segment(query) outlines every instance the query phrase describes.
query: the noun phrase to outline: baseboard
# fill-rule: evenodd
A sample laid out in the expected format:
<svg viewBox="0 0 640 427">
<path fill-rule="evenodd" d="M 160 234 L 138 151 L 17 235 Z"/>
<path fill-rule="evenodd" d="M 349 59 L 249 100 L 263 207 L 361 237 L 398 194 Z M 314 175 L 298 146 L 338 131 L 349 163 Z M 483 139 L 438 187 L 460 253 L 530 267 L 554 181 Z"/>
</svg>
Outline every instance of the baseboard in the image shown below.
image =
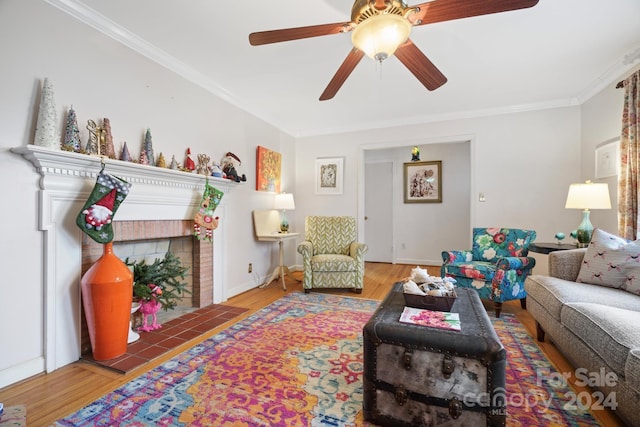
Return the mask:
<svg viewBox="0 0 640 427">
<path fill-rule="evenodd" d="M 41 373 L 45 372 L 45 362 L 44 357 L 39 357 L 20 364 L 0 371 L 0 389 Z"/>
<path fill-rule="evenodd" d="M 436 260 L 414 259 L 397 259 L 395 263 L 396 264 L 407 264 L 411 265 L 424 267 L 425 266 L 441 266 L 442 264 L 442 260 Z"/>
</svg>

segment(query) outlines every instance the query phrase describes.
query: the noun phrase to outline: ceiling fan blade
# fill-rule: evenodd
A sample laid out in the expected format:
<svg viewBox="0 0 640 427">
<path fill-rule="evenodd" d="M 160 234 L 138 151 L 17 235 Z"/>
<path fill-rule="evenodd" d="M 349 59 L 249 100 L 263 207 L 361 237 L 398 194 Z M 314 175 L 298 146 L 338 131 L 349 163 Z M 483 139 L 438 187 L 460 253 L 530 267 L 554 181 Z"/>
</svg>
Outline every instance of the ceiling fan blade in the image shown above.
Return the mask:
<svg viewBox="0 0 640 427">
<path fill-rule="evenodd" d="M 319 98 L 320 101 L 328 100 L 334 97 L 343 84 L 364 56 L 364 52 L 357 49 L 353 48 L 347 56 L 344 61 Z"/>
<path fill-rule="evenodd" d="M 399 47 L 394 54 L 428 90 L 432 91 L 438 88 L 448 81 L 447 79 L 439 70 L 415 45 L 411 40 L 407 40 L 407 42 Z"/>
<path fill-rule="evenodd" d="M 408 19 L 415 25 L 422 25 L 452 20 L 515 10 L 533 7 L 537 4 L 539 0 L 436 0 L 412 6 L 419 9 L 416 13 L 409 14 Z"/>
<path fill-rule="evenodd" d="M 338 23 L 292 28 L 250 33 L 249 38 L 250 44 L 254 46 L 281 42 L 301 39 L 334 34 L 351 31 L 352 27 L 350 22 Z"/>
</svg>

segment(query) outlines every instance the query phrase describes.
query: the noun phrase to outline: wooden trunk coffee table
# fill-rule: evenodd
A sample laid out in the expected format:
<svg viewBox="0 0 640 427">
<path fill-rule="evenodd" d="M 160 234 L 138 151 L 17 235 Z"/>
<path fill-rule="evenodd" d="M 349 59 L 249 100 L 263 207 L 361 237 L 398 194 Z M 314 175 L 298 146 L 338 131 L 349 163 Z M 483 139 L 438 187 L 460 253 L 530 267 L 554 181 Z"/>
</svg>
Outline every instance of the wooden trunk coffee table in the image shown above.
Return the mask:
<svg viewBox="0 0 640 427">
<path fill-rule="evenodd" d="M 454 425 L 493 426 L 504 426 L 506 421 L 506 402 L 505 379 L 506 353 L 476 292 L 469 289 L 455 289 L 458 296 L 450 311 L 460 314 L 461 331 L 454 331 L 399 322 L 399 318 L 405 306 L 402 283 L 398 281 L 363 328 L 364 344 L 364 395 L 363 406 L 365 419 L 375 424 L 383 426 L 421 426 L 440 425 L 451 419 Z"/>
</svg>

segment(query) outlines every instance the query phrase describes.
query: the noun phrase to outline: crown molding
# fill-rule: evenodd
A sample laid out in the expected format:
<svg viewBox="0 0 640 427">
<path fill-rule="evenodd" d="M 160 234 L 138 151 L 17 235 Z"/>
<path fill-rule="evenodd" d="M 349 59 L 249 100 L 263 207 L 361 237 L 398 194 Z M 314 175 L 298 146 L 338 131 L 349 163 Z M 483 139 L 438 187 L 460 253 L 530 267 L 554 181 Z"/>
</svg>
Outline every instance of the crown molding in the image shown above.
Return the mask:
<svg viewBox="0 0 640 427">
<path fill-rule="evenodd" d="M 225 101 L 266 121 L 272 123 L 268 118 L 262 117 L 251 110 L 248 106 L 244 105 L 227 90 L 205 75 L 120 25 L 78 0 L 42 0 L 47 3 L 127 47 L 187 80 L 211 93 Z"/>
<path fill-rule="evenodd" d="M 627 54 L 606 71 L 597 79 L 594 81 L 577 96 L 578 103 L 582 104 L 602 90 L 611 85 L 615 85 L 621 76 L 630 71 L 638 64 L 635 63 L 640 61 L 640 46 Z"/>
<path fill-rule="evenodd" d="M 377 121 L 336 128 L 330 128 L 306 130 L 294 129 L 283 129 L 274 118 L 254 111 L 250 106 L 244 105 L 227 90 L 205 75 L 140 37 L 78 0 L 42 0 L 127 47 L 202 88 L 236 107 L 241 109 L 270 124 L 293 137 L 305 137 L 383 128 L 480 117 L 579 105 L 583 103 L 611 84 L 615 84 L 618 77 L 633 68 L 635 63 L 640 61 L 640 46 L 625 56 L 589 85 L 577 97 L 539 103 L 510 106 L 489 109 L 464 111 L 447 114 L 408 117 L 404 119 L 384 122 Z"/>
<path fill-rule="evenodd" d="M 456 120 L 471 119 L 482 117 L 494 116 L 526 112 L 576 106 L 581 105 L 576 98 L 568 98 L 536 103 L 516 105 L 486 109 L 471 110 L 440 114 L 436 114 L 423 116 L 408 116 L 400 120 L 396 119 L 392 121 L 375 121 L 356 124 L 338 128 L 315 129 L 307 131 L 299 131 L 292 134 L 293 136 L 302 138 L 309 137 L 370 130 L 390 128 L 400 126 L 409 126 Z"/>
</svg>

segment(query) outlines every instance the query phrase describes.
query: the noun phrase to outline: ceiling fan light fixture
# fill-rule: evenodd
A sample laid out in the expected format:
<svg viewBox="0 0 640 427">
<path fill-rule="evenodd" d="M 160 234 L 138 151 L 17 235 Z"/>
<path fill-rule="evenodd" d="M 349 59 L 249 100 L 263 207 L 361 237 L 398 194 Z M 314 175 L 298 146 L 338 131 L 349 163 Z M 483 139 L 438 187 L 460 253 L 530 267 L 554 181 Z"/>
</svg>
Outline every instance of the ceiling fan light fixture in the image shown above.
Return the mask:
<svg viewBox="0 0 640 427">
<path fill-rule="evenodd" d="M 352 42 L 355 47 L 363 52 L 369 57 L 378 61 L 382 61 L 393 55 L 397 48 L 407 40 L 411 31 L 411 23 L 405 18 L 395 14 L 386 14 L 374 15 L 359 23 L 352 32 Z"/>
</svg>

